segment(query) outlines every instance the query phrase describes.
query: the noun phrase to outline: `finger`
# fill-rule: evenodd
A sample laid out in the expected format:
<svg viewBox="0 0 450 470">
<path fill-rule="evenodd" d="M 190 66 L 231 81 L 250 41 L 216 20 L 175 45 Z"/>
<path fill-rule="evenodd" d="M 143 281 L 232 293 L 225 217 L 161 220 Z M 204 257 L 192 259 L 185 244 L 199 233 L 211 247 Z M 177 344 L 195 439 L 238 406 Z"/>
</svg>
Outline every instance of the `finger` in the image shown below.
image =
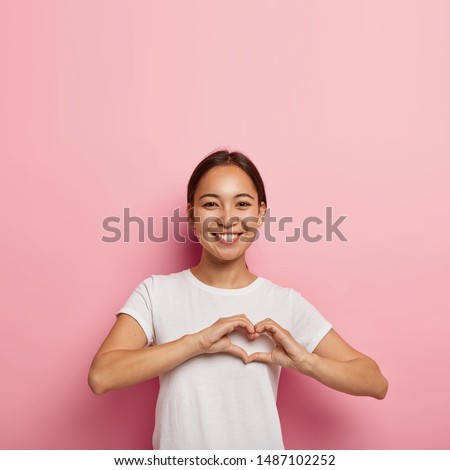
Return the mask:
<svg viewBox="0 0 450 470">
<path fill-rule="evenodd" d="M 251 340 L 253 340 L 257 339 L 260 335 L 260 333 L 255 332 L 253 333 L 247 333 L 247 337 Z"/>
<path fill-rule="evenodd" d="M 287 333 L 289 332 L 280 325 L 274 321 L 270 319 L 267 319 L 255 325 L 255 331 L 256 331 L 260 333 L 265 331 L 269 331 L 273 333 L 278 332 Z"/>
<path fill-rule="evenodd" d="M 248 358 L 247 363 L 254 362 L 273 363 L 272 357 L 271 353 L 263 352 L 254 352 L 256 353 L 252 353 Z"/>
<path fill-rule="evenodd" d="M 258 322 L 255 326 L 261 324 L 272 323 L 281 326 L 281 325 L 271 318 L 269 317 L 266 318 Z"/>
<path fill-rule="evenodd" d="M 255 339 L 260 335 L 254 332 L 249 332 L 249 330 L 248 329 L 241 326 L 238 326 L 235 330 L 235 331 L 238 330 L 251 341 L 255 340 Z M 226 333 L 229 334 L 230 334 L 230 332 Z"/>
<path fill-rule="evenodd" d="M 216 342 L 220 340 L 220 338 L 224 337 L 231 333 L 238 328 L 243 328 L 247 334 L 251 334 L 255 332 L 252 330 L 253 326 L 252 324 L 249 332 L 249 325 L 244 319 L 240 318 L 233 319 L 231 318 L 226 319 L 220 319 L 214 324 L 210 327 L 205 330 L 205 335 L 207 344 L 211 344 Z"/>
<path fill-rule="evenodd" d="M 254 325 L 255 329 L 255 331 L 259 331 L 260 332 L 264 330 L 266 326 L 267 325 L 271 324 L 278 325 L 281 329 L 281 326 L 273 320 L 271 318 L 267 318 L 259 322 Z"/>
<path fill-rule="evenodd" d="M 248 362 L 248 356 L 246 351 L 233 343 L 232 342 L 225 352 L 242 359 L 243 362 L 246 363 Z"/>
<path fill-rule="evenodd" d="M 230 319 L 230 321 L 225 326 L 227 333 L 229 333 L 240 327 L 246 330 L 249 334 L 253 334 L 255 332 L 253 324 L 247 319 L 241 318 L 238 318 L 234 319 Z"/>
<path fill-rule="evenodd" d="M 255 329 L 255 331 L 267 322 L 271 320 L 268 318 L 265 319 L 258 322 L 254 325 Z"/>
<path fill-rule="evenodd" d="M 254 326 L 252 322 L 250 320 L 245 314 L 242 314 L 240 315 L 242 319 L 247 322 L 248 326 L 247 325 L 246 331 L 247 331 L 249 335 L 253 335 L 255 332 Z"/>
<path fill-rule="evenodd" d="M 293 339 L 290 333 L 275 322 L 271 321 L 263 324 L 258 327 L 258 332 L 262 332 L 267 331 L 271 335 L 273 340 L 274 340 L 278 343 L 286 350 L 293 346 Z"/>
</svg>

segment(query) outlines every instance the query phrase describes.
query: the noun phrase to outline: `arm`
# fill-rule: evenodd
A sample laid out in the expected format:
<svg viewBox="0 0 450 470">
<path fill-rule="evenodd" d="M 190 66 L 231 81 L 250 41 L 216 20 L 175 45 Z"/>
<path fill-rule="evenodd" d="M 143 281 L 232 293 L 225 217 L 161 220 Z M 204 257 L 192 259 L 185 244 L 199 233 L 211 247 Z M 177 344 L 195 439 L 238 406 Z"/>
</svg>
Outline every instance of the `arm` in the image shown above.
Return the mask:
<svg viewBox="0 0 450 470">
<path fill-rule="evenodd" d="M 142 328 L 136 320 L 127 314 L 120 314 L 110 332 L 96 354 L 91 365 L 88 377 L 88 383 L 92 391 L 97 394 L 141 383 L 166 372 L 172 369 L 191 358 L 204 353 L 224 352 L 237 356 L 245 362 L 247 358 L 246 352 L 237 346 L 233 345 L 226 335 L 237 328 L 245 329 L 250 337 L 253 333 L 254 327 L 244 315 L 238 315 L 220 319 L 211 326 L 197 333 L 185 335 L 173 341 L 149 347 L 145 347 L 147 343 L 147 338 Z"/>
<path fill-rule="evenodd" d="M 156 346 L 146 347 L 147 339 L 143 330 L 137 321 L 131 316 L 121 313 L 117 318 L 116 322 L 94 358 L 89 373 L 88 382 L 91 389 L 96 395 L 112 390 L 121 388 L 143 382 L 178 365 L 196 354 L 197 350 L 191 336 L 186 335 L 172 342 Z"/>
<path fill-rule="evenodd" d="M 276 364 L 293 369 L 313 378 L 327 386 L 345 393 L 362 396 L 369 396 L 379 399 L 383 399 L 387 393 L 388 383 L 373 359 L 357 351 L 342 339 L 332 328 L 311 354 L 292 337 L 289 332 L 269 318 L 255 325 L 255 331 L 260 334 L 266 331 L 274 339 L 275 347 L 271 353 L 255 353 L 249 356 L 249 362 L 256 361 Z"/>
<path fill-rule="evenodd" d="M 353 395 L 364 396 L 371 396 L 378 399 L 382 399 L 387 395 L 388 383 L 374 360 L 352 348 L 332 329 L 323 339 L 312 353 L 305 357 L 305 361 L 300 364 L 298 370 L 303 373 L 334 389 Z"/>
</svg>

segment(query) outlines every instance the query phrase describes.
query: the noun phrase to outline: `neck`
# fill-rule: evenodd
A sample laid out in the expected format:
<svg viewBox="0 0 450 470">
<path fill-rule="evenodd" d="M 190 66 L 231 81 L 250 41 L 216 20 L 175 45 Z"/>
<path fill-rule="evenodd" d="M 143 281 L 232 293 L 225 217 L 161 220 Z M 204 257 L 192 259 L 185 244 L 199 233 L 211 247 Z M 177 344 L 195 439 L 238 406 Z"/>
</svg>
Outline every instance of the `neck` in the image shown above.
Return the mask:
<svg viewBox="0 0 450 470">
<path fill-rule="evenodd" d="M 258 277 L 249 271 L 246 265 L 244 256 L 234 260 L 228 261 L 213 259 L 206 255 L 204 250 L 199 264 L 191 268 L 191 272 L 201 281 L 214 287 L 234 289 L 245 287 L 252 283 Z"/>
</svg>

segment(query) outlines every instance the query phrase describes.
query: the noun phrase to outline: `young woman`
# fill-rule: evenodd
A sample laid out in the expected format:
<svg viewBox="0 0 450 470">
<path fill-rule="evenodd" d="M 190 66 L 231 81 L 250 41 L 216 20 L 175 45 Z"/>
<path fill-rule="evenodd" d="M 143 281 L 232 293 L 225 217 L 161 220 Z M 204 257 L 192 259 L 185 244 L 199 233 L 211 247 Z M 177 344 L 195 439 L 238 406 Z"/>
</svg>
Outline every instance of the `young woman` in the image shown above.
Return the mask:
<svg viewBox="0 0 450 470">
<path fill-rule="evenodd" d="M 354 349 L 338 335 L 329 322 L 304 298 L 295 289 L 279 286 L 249 271 L 245 261 L 245 254 L 262 223 L 267 204 L 263 181 L 254 164 L 243 153 L 221 150 L 211 154 L 198 164 L 189 181 L 187 198 L 189 219 L 203 249 L 200 262 L 192 268 L 168 275 L 153 275 L 140 283 L 117 314 L 116 321 L 92 362 L 88 380 L 92 391 L 97 394 L 137 384 L 159 376 L 160 386 L 156 409 L 153 445 L 155 449 L 284 449 L 276 402 L 278 383 L 281 367 L 287 367 L 313 378 L 327 386 L 345 393 L 382 399 L 387 391 L 387 382 L 372 359 Z"/>
</svg>

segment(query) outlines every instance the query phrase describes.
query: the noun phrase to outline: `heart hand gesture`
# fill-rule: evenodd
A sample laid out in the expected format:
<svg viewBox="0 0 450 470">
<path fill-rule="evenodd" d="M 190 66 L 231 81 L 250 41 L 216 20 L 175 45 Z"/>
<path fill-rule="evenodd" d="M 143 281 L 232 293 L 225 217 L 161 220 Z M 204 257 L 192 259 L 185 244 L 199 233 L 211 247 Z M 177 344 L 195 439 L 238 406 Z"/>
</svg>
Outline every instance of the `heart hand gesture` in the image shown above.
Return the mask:
<svg viewBox="0 0 450 470">
<path fill-rule="evenodd" d="M 224 352 L 235 356 L 241 359 L 244 363 L 255 362 L 259 362 L 270 363 L 298 370 L 302 370 L 305 366 L 310 355 L 292 336 L 290 332 L 282 327 L 274 321 L 268 318 L 254 325 L 250 321 L 246 315 L 241 314 L 228 317 L 220 318 L 213 324 L 197 333 L 198 339 L 200 346 L 201 352 L 210 354 Z M 266 333 L 272 340 L 275 346 L 271 352 L 254 352 L 249 356 L 245 350 L 232 342 L 228 335 L 237 330 L 241 331 L 248 339 L 253 340 Z"/>
<path fill-rule="evenodd" d="M 246 316 L 242 314 L 223 318 L 219 318 L 216 322 L 209 327 L 204 329 L 197 333 L 201 349 L 203 353 L 216 353 L 223 352 L 231 354 L 243 360 L 244 364 L 248 362 L 248 356 L 246 351 L 233 343 L 227 335 L 238 329 L 242 331 L 249 339 L 254 339 L 260 335 L 255 334 L 254 326 Z"/>
<path fill-rule="evenodd" d="M 304 368 L 310 353 L 292 337 L 291 333 L 269 318 L 268 318 L 254 325 L 256 335 L 267 333 L 275 344 L 275 348 L 270 352 L 256 352 L 250 355 L 247 362 L 251 362 L 255 361 L 259 362 L 270 363 L 301 371 Z"/>
</svg>

